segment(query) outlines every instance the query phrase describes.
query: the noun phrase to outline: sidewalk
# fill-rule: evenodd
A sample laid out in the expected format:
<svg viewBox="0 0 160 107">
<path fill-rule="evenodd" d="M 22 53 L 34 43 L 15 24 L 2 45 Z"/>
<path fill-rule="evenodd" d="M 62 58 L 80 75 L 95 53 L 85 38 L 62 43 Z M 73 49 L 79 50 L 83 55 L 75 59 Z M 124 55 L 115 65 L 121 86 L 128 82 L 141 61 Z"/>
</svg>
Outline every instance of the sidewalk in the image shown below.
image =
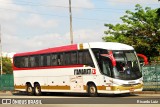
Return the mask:
<svg viewBox="0 0 160 107">
<path fill-rule="evenodd" d="M 14 91 L 0 91 L 0 95 L 3 96 L 12 96 L 13 95 L 12 92 Z"/>
</svg>

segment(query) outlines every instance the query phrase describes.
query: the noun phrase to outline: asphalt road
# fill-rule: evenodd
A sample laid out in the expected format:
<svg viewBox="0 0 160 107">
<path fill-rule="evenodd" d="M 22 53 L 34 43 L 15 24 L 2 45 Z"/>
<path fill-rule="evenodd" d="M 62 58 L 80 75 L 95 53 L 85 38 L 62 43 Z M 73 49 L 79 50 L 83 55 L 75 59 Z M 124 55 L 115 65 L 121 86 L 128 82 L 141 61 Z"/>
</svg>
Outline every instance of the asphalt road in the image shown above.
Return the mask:
<svg viewBox="0 0 160 107">
<path fill-rule="evenodd" d="M 0 106 L 8 107 L 11 104 L 1 104 L 4 103 L 11 103 L 12 105 L 12 107 L 17 107 L 22 106 L 23 103 L 23 107 L 28 107 L 27 105 L 30 104 L 33 104 L 30 106 L 31 107 L 39 107 L 43 105 L 44 106 L 50 107 L 51 105 L 55 107 L 66 107 L 70 105 L 70 106 L 83 107 L 90 107 L 88 106 L 95 107 L 106 107 L 106 103 L 108 105 L 112 105 L 112 107 L 121 107 L 121 105 L 126 105 L 131 104 L 131 106 L 129 107 L 132 107 L 132 105 L 139 107 L 138 105 L 146 104 L 145 105 L 149 107 L 151 106 L 154 107 L 158 107 L 160 104 L 160 94 L 134 94 L 128 95 L 124 94 L 120 95 L 101 95 L 98 97 L 90 97 L 85 94 L 73 94 L 55 93 L 45 93 L 41 96 L 29 96 L 24 93 L 22 93 L 0 92 Z M 32 105 L 34 104 L 38 104 L 40 106 L 34 105 Z M 10 102 L 7 102 L 8 101 Z"/>
</svg>

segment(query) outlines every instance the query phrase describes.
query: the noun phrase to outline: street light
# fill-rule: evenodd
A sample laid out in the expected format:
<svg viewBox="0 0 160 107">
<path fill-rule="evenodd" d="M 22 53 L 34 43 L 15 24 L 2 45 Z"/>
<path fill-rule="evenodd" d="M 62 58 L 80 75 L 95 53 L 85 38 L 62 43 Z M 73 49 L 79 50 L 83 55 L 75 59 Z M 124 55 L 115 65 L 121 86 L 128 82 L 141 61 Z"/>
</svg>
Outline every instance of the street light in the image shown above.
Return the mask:
<svg viewBox="0 0 160 107">
<path fill-rule="evenodd" d="M 3 71 L 2 64 L 2 46 L 1 33 L 1 24 L 0 27 L 0 52 L 1 58 L 0 56 L 1 60 L 0 58 L 1 63 L 0 61 L 1 67 L 1 76 L 2 74 L 2 69 Z"/>
</svg>

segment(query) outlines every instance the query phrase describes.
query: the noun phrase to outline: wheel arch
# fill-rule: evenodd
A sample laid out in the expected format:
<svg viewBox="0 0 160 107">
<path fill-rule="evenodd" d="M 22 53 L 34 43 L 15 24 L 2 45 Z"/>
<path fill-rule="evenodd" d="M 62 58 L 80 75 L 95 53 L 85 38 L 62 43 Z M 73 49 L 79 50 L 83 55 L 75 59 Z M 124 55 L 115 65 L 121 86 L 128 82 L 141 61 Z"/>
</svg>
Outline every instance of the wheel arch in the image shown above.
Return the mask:
<svg viewBox="0 0 160 107">
<path fill-rule="evenodd" d="M 86 85 L 87 88 L 86 89 L 87 93 L 88 91 L 88 86 L 91 84 L 95 85 L 97 89 L 97 87 L 95 83 L 96 82 L 90 81 L 88 81 Z"/>
<path fill-rule="evenodd" d="M 35 84 L 31 82 L 26 82 L 26 85 L 30 84 L 33 88 Z"/>
<path fill-rule="evenodd" d="M 36 84 L 40 85 L 40 83 L 38 82 L 34 82 L 34 87 Z"/>
<path fill-rule="evenodd" d="M 87 83 L 87 92 L 90 97 L 94 97 L 98 96 L 98 92 L 97 87 L 95 83 L 96 82 L 90 81 L 88 82 Z"/>
<path fill-rule="evenodd" d="M 26 85 L 31 85 L 32 88 L 33 86 L 30 82 L 26 82 L 26 84 L 24 85 L 28 86 Z"/>
</svg>

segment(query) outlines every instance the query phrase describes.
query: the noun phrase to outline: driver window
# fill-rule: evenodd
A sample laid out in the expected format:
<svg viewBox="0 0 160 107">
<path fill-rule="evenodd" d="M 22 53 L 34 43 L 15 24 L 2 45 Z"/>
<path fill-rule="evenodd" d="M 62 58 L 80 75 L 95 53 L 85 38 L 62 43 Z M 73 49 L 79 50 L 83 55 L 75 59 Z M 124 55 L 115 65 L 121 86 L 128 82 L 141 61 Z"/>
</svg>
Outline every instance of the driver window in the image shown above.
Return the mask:
<svg viewBox="0 0 160 107">
<path fill-rule="evenodd" d="M 111 77 L 111 70 L 112 72 L 111 68 L 112 70 L 111 65 L 112 65 L 110 59 L 108 58 L 102 58 L 102 72 L 106 75 L 110 77 Z"/>
</svg>

